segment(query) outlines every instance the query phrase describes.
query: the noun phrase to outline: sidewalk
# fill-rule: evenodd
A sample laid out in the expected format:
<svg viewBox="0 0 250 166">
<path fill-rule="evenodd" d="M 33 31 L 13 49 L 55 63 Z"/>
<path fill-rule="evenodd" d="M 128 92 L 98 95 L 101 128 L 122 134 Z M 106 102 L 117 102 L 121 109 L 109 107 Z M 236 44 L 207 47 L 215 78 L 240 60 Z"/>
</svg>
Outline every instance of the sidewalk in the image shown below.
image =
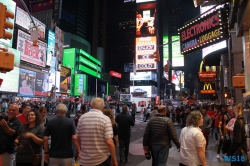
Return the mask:
<svg viewBox="0 0 250 166">
<path fill-rule="evenodd" d="M 128 166 L 151 166 L 152 160 L 147 160 L 145 159 L 143 150 L 142 145 L 142 140 L 143 138 L 142 137 L 130 143 L 130 154 L 129 158 L 132 157 L 137 159 L 137 162 L 129 162 L 125 165 Z M 224 161 L 221 153 L 221 158 L 219 159 L 216 158 L 217 152 L 217 145 L 215 145 L 215 137 L 210 135 L 209 140 L 208 148 L 206 151 L 207 166 L 230 166 L 230 163 Z M 173 147 L 170 150 L 168 159 L 167 164 L 167 166 L 178 166 L 179 164 L 180 153 L 177 150 L 174 144 L 173 143 Z M 137 125 L 141 125 L 140 130 L 143 130 L 142 127 L 146 126 L 146 123 L 141 122 L 139 119 L 136 119 L 136 123 Z M 181 129 L 179 126 L 180 125 L 175 125 L 175 126 L 178 136 L 180 135 Z M 140 131 L 132 131 L 133 133 L 134 134 Z"/>
</svg>

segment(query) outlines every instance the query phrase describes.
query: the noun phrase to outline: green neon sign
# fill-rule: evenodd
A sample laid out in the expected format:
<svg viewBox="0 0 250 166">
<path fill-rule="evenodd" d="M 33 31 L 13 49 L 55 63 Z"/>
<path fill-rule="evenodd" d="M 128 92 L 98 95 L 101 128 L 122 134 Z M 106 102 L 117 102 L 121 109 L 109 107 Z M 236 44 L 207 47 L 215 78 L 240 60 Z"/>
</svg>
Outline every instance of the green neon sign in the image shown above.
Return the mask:
<svg viewBox="0 0 250 166">
<path fill-rule="evenodd" d="M 81 62 L 86 65 L 92 68 L 101 72 L 101 71 L 100 67 L 91 62 L 84 58 L 80 56 L 79 58 L 79 62 Z"/>
<path fill-rule="evenodd" d="M 79 70 L 80 70 L 95 77 L 100 78 L 101 78 L 100 72 L 99 74 L 97 71 L 94 71 L 82 65 L 79 65 Z"/>
<path fill-rule="evenodd" d="M 93 57 L 89 54 L 83 50 L 80 49 L 80 53 L 83 54 L 83 55 L 97 64 L 101 66 L 101 62 L 97 60 L 97 59 Z"/>
</svg>

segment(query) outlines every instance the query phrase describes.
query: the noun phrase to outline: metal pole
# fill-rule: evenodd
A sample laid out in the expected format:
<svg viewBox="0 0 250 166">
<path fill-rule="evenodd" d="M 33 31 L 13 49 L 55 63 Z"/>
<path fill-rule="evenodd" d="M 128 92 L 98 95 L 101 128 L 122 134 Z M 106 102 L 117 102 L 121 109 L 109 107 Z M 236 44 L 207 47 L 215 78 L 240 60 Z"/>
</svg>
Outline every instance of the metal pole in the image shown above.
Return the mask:
<svg viewBox="0 0 250 166">
<path fill-rule="evenodd" d="M 232 73 L 231 58 L 231 42 L 229 37 L 228 42 L 228 56 L 229 66 L 228 64 L 229 68 L 229 73 L 228 71 L 229 75 L 229 79 L 228 79 L 230 91 L 231 98 L 230 99 L 230 103 L 231 107 L 233 103 L 232 102 Z"/>
<path fill-rule="evenodd" d="M 96 98 L 97 96 L 97 77 L 96 79 Z"/>
<path fill-rule="evenodd" d="M 58 63 L 58 55 L 56 47 L 55 48 L 56 59 L 55 64 L 55 84 L 54 88 L 55 92 L 54 92 L 55 94 L 54 99 L 56 103 L 57 100 L 56 94 L 57 84 L 57 75 L 58 65 L 57 67 Z M 59 88 L 59 87 L 58 86 L 58 88 Z"/>
</svg>

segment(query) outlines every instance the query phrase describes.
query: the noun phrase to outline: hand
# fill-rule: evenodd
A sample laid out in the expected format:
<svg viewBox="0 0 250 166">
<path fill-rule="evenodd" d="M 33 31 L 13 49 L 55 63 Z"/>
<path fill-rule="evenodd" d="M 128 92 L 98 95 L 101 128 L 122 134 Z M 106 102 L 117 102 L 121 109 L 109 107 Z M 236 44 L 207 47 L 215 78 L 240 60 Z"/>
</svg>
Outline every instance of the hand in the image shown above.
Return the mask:
<svg viewBox="0 0 250 166">
<path fill-rule="evenodd" d="M 143 150 L 146 152 L 150 151 L 149 150 L 148 146 L 143 146 Z"/>
<path fill-rule="evenodd" d="M 111 163 L 111 166 L 118 166 L 118 165 L 117 161 L 113 161 L 112 159 Z"/>
<path fill-rule="evenodd" d="M 35 135 L 32 133 L 26 132 L 28 133 L 23 134 L 23 136 L 25 139 L 29 138 L 33 138 L 31 137 Z"/>
<path fill-rule="evenodd" d="M 49 154 L 44 154 L 44 162 L 49 163 Z"/>
<path fill-rule="evenodd" d="M 3 118 L 0 122 L 0 126 L 2 127 L 6 127 L 7 125 L 7 123 Z"/>
<path fill-rule="evenodd" d="M 177 152 L 180 152 L 180 148 L 176 149 L 179 151 Z"/>
<path fill-rule="evenodd" d="M 77 152 L 77 160 L 80 160 L 80 152 Z"/>
<path fill-rule="evenodd" d="M 224 140 L 224 136 L 221 136 L 221 140 Z"/>
</svg>

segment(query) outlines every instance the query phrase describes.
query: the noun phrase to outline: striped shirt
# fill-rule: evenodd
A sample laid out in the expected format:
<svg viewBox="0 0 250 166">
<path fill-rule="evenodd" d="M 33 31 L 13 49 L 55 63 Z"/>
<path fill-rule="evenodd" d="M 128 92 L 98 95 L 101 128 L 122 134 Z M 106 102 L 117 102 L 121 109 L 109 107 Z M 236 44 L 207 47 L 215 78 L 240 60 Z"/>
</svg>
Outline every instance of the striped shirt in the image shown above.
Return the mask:
<svg viewBox="0 0 250 166">
<path fill-rule="evenodd" d="M 110 155 L 108 148 L 105 142 L 106 137 L 107 138 L 113 138 L 113 131 L 111 121 L 109 117 L 105 115 L 99 110 L 95 109 L 91 109 L 88 113 L 83 114 L 79 119 L 76 134 L 79 138 L 80 136 L 81 144 L 80 165 L 87 166 L 95 166 L 100 164 L 106 160 Z"/>
</svg>

